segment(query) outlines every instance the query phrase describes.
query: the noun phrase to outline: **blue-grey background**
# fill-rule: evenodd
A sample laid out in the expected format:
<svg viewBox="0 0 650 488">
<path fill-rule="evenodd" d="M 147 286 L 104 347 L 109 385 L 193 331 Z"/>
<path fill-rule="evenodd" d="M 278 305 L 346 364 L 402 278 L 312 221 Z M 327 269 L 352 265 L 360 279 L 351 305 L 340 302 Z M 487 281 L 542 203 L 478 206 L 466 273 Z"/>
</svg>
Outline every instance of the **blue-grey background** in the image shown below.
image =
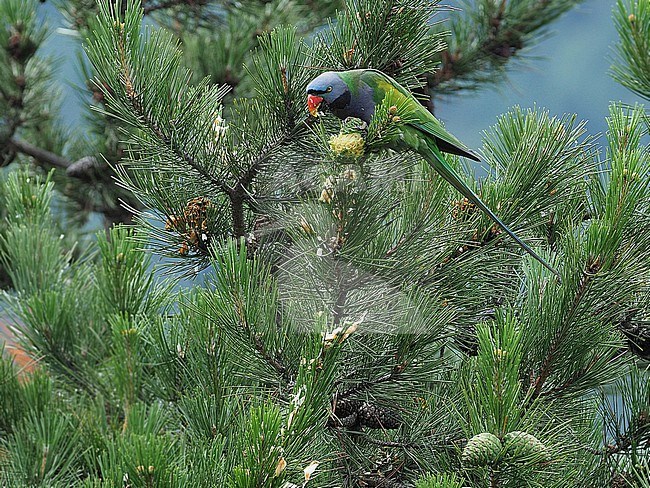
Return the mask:
<svg viewBox="0 0 650 488">
<path fill-rule="evenodd" d="M 535 105 L 548 109 L 553 116 L 576 112 L 578 119 L 588 120 L 587 130 L 591 134 L 603 133 L 606 129 L 605 119 L 611 100 L 632 104 L 643 101 L 615 82 L 608 74 L 613 56 L 613 46 L 618 41 L 612 18 L 612 11 L 616 0 L 588 0 L 551 25 L 548 36 L 527 50 L 525 59 L 510 63 L 508 82 L 494 85 L 475 93 L 463 92 L 436 100 L 436 115 L 445 122 L 448 129 L 471 147 L 480 148 L 483 131 L 496 123 L 497 116 L 505 112 L 515 104 L 525 108 Z M 73 84 L 84 84 L 75 67 L 79 46 L 78 40 L 64 33 L 65 21 L 53 6 L 45 4 L 40 7 L 40 13 L 51 28 L 52 33 L 45 47 L 46 51 L 59 59 L 58 77 L 64 85 L 61 115 L 68 126 L 76 130 L 83 130 L 83 121 L 79 108 L 82 102 Z"/>
<path fill-rule="evenodd" d="M 548 109 L 551 115 L 561 115 L 565 113 L 576 113 L 579 120 L 588 120 L 587 129 L 590 134 L 604 133 L 607 129 L 605 120 L 611 100 L 631 104 L 644 101 L 614 81 L 608 74 L 614 55 L 613 47 L 619 39 L 611 16 L 616 0 L 588 0 L 549 26 L 549 37 L 527 50 L 528 59 L 522 63 L 515 62 L 510 68 L 508 82 L 480 92 L 475 95 L 465 93 L 461 96 L 447 97 L 437 104 L 436 113 L 457 136 L 471 147 L 479 147 L 483 130 L 495 124 L 497 116 L 505 112 L 515 104 L 525 108 L 535 105 Z"/>
</svg>

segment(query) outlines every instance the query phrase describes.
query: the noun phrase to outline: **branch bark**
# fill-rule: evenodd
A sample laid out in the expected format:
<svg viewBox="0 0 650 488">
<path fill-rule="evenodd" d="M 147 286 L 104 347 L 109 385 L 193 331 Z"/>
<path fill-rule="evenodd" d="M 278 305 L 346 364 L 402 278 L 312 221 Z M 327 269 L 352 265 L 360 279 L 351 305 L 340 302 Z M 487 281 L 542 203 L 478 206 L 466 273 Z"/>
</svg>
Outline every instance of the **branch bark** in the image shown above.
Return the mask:
<svg viewBox="0 0 650 488">
<path fill-rule="evenodd" d="M 12 148 L 19 152 L 32 157 L 37 160 L 37 161 L 46 165 L 60 169 L 67 170 L 72 163 L 71 161 L 54 153 L 36 146 L 30 143 L 14 137 L 15 138 L 10 139 L 9 144 Z"/>
<path fill-rule="evenodd" d="M 167 0 L 159 2 L 147 2 L 143 0 L 142 2 L 143 10 L 145 15 L 152 13 L 152 12 L 169 8 L 180 5 L 185 5 L 192 6 L 201 5 L 207 3 L 204 1 L 198 0 Z"/>
<path fill-rule="evenodd" d="M 441 52 L 441 68 L 427 76 L 427 86 L 430 93 L 452 92 L 467 88 L 476 88 L 482 83 L 491 81 L 489 74 L 499 69 L 530 44 L 531 35 L 540 30 L 550 22 L 582 0 L 567 1 L 566 6 L 558 7 L 549 0 L 531 1 L 524 11 L 513 17 L 507 9 L 507 1 L 500 0 L 494 12 L 486 18 L 475 21 L 474 35 L 469 39 L 462 39 L 463 45 L 452 50 L 448 48 Z"/>
<path fill-rule="evenodd" d="M 67 177 L 77 180 L 78 184 L 94 187 L 99 183 L 115 186 L 111 173 L 106 173 L 103 165 L 97 163 L 96 159 L 91 156 L 73 162 L 64 157 L 18 138 L 9 139 L 8 146 L 14 151 L 32 157 L 37 164 L 47 169 L 53 168 L 64 171 Z M 107 203 L 103 205 L 90 202 L 78 193 L 74 192 L 68 196 L 83 207 L 103 215 L 105 227 L 109 228 L 116 223 L 130 223 L 133 216 L 132 212 L 117 202 L 113 204 Z"/>
</svg>

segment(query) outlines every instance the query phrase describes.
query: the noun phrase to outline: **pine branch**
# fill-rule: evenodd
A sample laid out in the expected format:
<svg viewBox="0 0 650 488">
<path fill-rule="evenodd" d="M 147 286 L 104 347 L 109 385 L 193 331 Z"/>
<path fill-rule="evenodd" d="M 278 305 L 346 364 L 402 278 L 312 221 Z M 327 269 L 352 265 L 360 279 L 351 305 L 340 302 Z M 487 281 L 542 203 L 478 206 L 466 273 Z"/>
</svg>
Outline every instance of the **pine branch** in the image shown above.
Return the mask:
<svg viewBox="0 0 650 488">
<path fill-rule="evenodd" d="M 180 159 L 186 163 L 200 175 L 205 178 L 226 194 L 230 194 L 233 190 L 227 186 L 225 182 L 217 178 L 209 172 L 190 155 L 172 143 L 171 138 L 167 136 L 144 108 L 138 94 L 135 90 L 133 81 L 130 74 L 131 69 L 127 59 L 124 35 L 122 30 L 123 35 L 118 38 L 118 52 L 126 95 L 136 116 L 145 123 L 145 124 L 162 143 Z"/>
<path fill-rule="evenodd" d="M 27 83 L 25 77 L 25 64 L 19 64 L 17 70 L 19 72 L 14 79 L 17 90 L 17 94 L 6 94 L 3 89 L 3 97 L 6 103 L 11 110 L 9 112 L 9 120 L 8 127 L 5 131 L 4 137 L 9 139 L 14 136 L 20 127 L 25 124 L 26 120 L 23 113 L 24 105 L 25 89 Z"/>
<path fill-rule="evenodd" d="M 114 205 L 99 202 L 89 201 L 88 194 L 96 189 L 99 184 L 106 184 L 113 192 L 117 193 L 112 175 L 104 166 L 100 167 L 95 157 L 89 156 L 73 162 L 66 158 L 16 137 L 9 141 L 9 148 L 31 157 L 39 165 L 48 170 L 52 168 L 65 171 L 65 175 L 82 183 L 83 192 L 73 192 L 69 194 L 70 198 L 79 204 L 81 208 L 94 211 L 103 214 L 106 220 L 105 227 L 109 228 L 113 223 L 130 222 L 133 213 L 118 204 Z"/>
<path fill-rule="evenodd" d="M 629 450 L 635 446 L 641 449 L 646 449 L 650 448 L 650 439 L 648 435 L 650 432 L 650 423 L 646 420 L 644 424 L 642 421 L 641 425 L 632 426 L 622 437 L 617 438 L 615 444 L 606 446 L 606 447 L 602 454 L 606 456 L 611 456 L 629 451 Z"/>
<path fill-rule="evenodd" d="M 640 180 L 638 174 L 647 174 L 648 162 L 647 152 L 639 145 L 643 130 L 639 108 L 625 109 L 614 105 L 610 109 L 608 140 L 611 169 L 607 180 L 598 183 L 590 193 L 592 200 L 591 220 L 586 229 L 584 241 L 571 239 L 564 258 L 583 268 L 568 281 L 554 301 L 534 298 L 535 293 L 544 293 L 544 286 L 533 284 L 540 291 L 529 293 L 530 307 L 551 307 L 545 315 L 529 308 L 530 316 L 543 320 L 539 324 L 553 324 L 546 335 L 535 332 L 531 338 L 531 351 L 539 356 L 534 375 L 531 379 L 532 399 L 551 394 L 556 397 L 572 391 L 579 393 L 581 385 L 607 380 L 621 364 L 612 361 L 620 356 L 618 338 L 613 333 L 613 326 L 624 311 L 636 306 L 639 294 L 647 289 L 646 278 L 649 270 L 647 260 L 639 257 L 638 252 L 646 246 L 646 221 L 636 215 L 644 206 L 648 196 L 648 183 Z M 549 390 L 545 390 L 551 377 L 557 381 Z M 575 223 L 580 223 L 582 218 L 578 212 Z"/>
<path fill-rule="evenodd" d="M 214 284 L 217 290 L 210 298 L 210 307 L 214 314 L 209 316 L 211 320 L 223 321 L 229 332 L 240 344 L 240 348 L 254 351 L 253 357 L 267 365 L 288 384 L 294 380 L 292 370 L 287 364 L 283 349 L 268 342 L 277 340 L 277 312 L 279 304 L 274 289 L 274 284 L 268 268 L 257 259 L 247 257 L 247 250 L 243 239 L 238 241 L 229 240 L 225 248 L 219 248 L 215 255 L 214 266 L 220 269 Z M 207 313 L 196 309 L 196 313 Z"/>
<path fill-rule="evenodd" d="M 451 35 L 448 39 L 448 47 L 440 54 L 441 68 L 427 76 L 428 89 L 438 94 L 446 94 L 463 89 L 475 90 L 496 82 L 502 78 L 506 64 L 515 57 L 537 37 L 541 36 L 544 30 L 550 23 L 583 0 L 564 1 L 558 0 L 528 0 L 521 2 L 502 0 L 495 2 L 491 0 L 477 0 L 473 2 L 465 1 L 463 13 L 452 12 L 448 25 L 442 26 L 451 28 Z"/>
<path fill-rule="evenodd" d="M 2 138 L 8 141 L 23 127 L 47 118 L 45 114 L 49 107 L 42 97 L 42 90 L 50 81 L 50 73 L 42 69 L 41 60 L 37 57 L 37 52 L 46 36 L 46 31 L 37 18 L 34 4 L 27 2 L 22 3 L 15 0 L 6 0 L 0 4 L 0 15 L 5 21 L 1 27 L 2 31 L 0 37 L 2 53 L 0 53 L 0 72 L 2 76 L 2 88 L 0 92 L 0 109 L 4 112 L 0 119 L 0 128 L 2 128 Z"/>
<path fill-rule="evenodd" d="M 614 12 L 614 22 L 620 39 L 616 47 L 616 55 L 611 70 L 611 74 L 614 79 L 633 92 L 650 101 L 650 8 L 645 0 L 618 0 Z"/>
<path fill-rule="evenodd" d="M 280 376 L 286 378 L 284 379 L 290 380 L 291 376 L 289 371 L 285 365 L 283 364 L 281 360 L 273 356 L 268 352 L 266 347 L 259 336 L 255 335 L 253 338 L 254 344 L 257 351 L 266 362 L 273 367 Z M 250 332 L 250 328 L 246 329 Z"/>
<path fill-rule="evenodd" d="M 603 449 L 592 451 L 596 455 L 609 457 L 628 452 L 631 449 L 650 449 L 650 412 L 644 411 L 634 418 L 624 433 L 617 435 L 614 443 L 606 445 Z"/>
<path fill-rule="evenodd" d="M 381 384 L 394 381 L 405 369 L 404 365 L 403 364 L 397 365 L 388 373 L 374 379 L 361 382 L 356 385 L 341 392 L 337 393 L 337 397 L 344 399 L 356 394 L 369 390 Z M 351 377 L 356 376 L 356 372 L 353 372 L 346 376 Z"/>
<path fill-rule="evenodd" d="M 248 166 L 238 178 L 235 184 L 228 189 L 227 193 L 231 203 L 231 212 L 233 224 L 233 236 L 236 238 L 245 237 L 247 229 L 245 218 L 245 209 L 244 202 L 254 206 L 257 197 L 251 193 L 251 186 L 263 169 L 265 164 L 268 160 L 283 145 L 314 125 L 317 121 L 312 117 L 307 117 L 296 124 L 289 125 L 286 130 L 281 133 L 281 135 L 261 149 L 259 154 Z"/>
<path fill-rule="evenodd" d="M 647 369 L 644 371 L 631 363 L 626 375 L 617 381 L 611 395 L 603 396 L 599 419 L 602 423 L 604 442 L 604 446 L 593 450 L 593 455 L 600 456 L 612 463 L 628 460 L 633 464 L 638 463 L 637 459 L 645 458 L 650 445 L 650 390 L 648 384 Z"/>
<path fill-rule="evenodd" d="M 536 377 L 531 383 L 533 389 L 533 393 L 531 399 L 533 401 L 542 394 L 545 383 L 555 367 L 554 360 L 560 346 L 565 341 L 565 335 L 569 328 L 573 325 L 573 321 L 593 279 L 600 269 L 601 265 L 599 261 L 595 261 L 587 265 L 578 284 L 571 304 L 566 315 L 562 318 L 562 325 L 558 327 L 547 351 L 543 362 L 540 367 Z M 574 381 L 567 380 L 566 385 L 571 385 Z M 561 391 L 561 389 L 556 388 L 555 391 Z"/>
<path fill-rule="evenodd" d="M 195 6 L 201 6 L 209 4 L 209 0 L 163 0 L 159 1 L 153 0 L 150 1 L 146 0 L 142 0 L 142 5 L 144 14 L 147 15 L 151 13 L 156 11 L 173 7 L 186 5 L 194 7 Z"/>
<path fill-rule="evenodd" d="M 40 163 L 46 168 L 52 167 L 64 170 L 67 170 L 73 164 L 69 160 L 54 153 L 38 147 L 28 142 L 16 137 L 12 137 L 9 142 L 10 146 L 16 150 L 33 158 Z"/>
<path fill-rule="evenodd" d="M 420 76 L 424 73 L 433 71 L 438 63 L 436 54 L 443 48 L 442 33 L 431 33 L 429 27 L 430 21 L 436 10 L 438 2 L 415 0 L 408 3 L 396 0 L 354 0 L 346 3 L 346 8 L 338 13 L 335 20 L 330 22 L 328 30 L 320 33 L 311 51 L 319 66 L 340 70 L 359 68 L 374 68 L 385 72 L 407 87 L 414 89 L 421 86 Z"/>
<path fill-rule="evenodd" d="M 143 120 L 148 127 L 163 145 L 195 171 L 223 192 L 229 195 L 232 193 L 233 189 L 227 185 L 224 181 L 216 177 L 205 169 L 197 160 L 172 142 L 171 138 L 164 134 L 158 125 L 149 116 L 143 109 L 135 92 L 127 92 L 135 114 Z"/>
<path fill-rule="evenodd" d="M 586 375 L 596 368 L 603 359 L 609 360 L 613 363 L 623 358 L 624 352 L 614 357 L 595 356 L 584 366 L 573 372 L 573 374 L 562 383 L 550 389 L 541 392 L 545 379 L 539 378 L 533 381 L 534 388 L 533 399 L 541 397 L 549 396 L 549 397 L 562 395 L 565 391 L 569 390 Z M 538 390 L 537 380 L 541 381 L 542 385 Z"/>
</svg>

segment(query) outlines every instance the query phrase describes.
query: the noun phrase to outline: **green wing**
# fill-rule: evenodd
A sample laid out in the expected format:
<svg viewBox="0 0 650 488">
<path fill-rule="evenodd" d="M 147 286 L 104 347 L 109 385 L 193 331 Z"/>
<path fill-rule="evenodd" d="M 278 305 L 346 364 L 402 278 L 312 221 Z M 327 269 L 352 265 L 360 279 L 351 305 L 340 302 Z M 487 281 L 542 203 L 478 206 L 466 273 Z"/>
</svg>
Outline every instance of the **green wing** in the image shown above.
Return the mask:
<svg viewBox="0 0 650 488">
<path fill-rule="evenodd" d="M 475 155 L 445 129 L 409 92 L 389 77 L 380 72 L 373 70 L 367 70 L 361 76 L 362 81 L 375 90 L 375 103 L 381 103 L 387 93 L 396 91 L 404 97 L 403 102 L 409 105 L 412 115 L 403 130 L 403 138 L 408 147 L 424 156 L 438 173 L 457 190 L 484 212 L 529 254 L 560 278 L 558 272 L 546 261 L 516 235 L 508 226 L 504 224 L 484 202 L 467 185 L 447 162 L 440 151 L 444 151 L 479 160 Z"/>
<path fill-rule="evenodd" d="M 442 125 L 412 94 L 393 79 L 381 72 L 376 70 L 367 69 L 361 72 L 361 80 L 373 88 L 376 94 L 375 102 L 380 103 L 383 99 L 386 93 L 391 90 L 396 91 L 407 99 L 410 105 L 412 114 L 412 118 L 409 124 L 421 131 L 425 134 L 434 138 L 438 146 L 441 151 L 465 157 L 480 162 L 480 158 L 468 148 L 459 140 L 445 129 Z"/>
</svg>

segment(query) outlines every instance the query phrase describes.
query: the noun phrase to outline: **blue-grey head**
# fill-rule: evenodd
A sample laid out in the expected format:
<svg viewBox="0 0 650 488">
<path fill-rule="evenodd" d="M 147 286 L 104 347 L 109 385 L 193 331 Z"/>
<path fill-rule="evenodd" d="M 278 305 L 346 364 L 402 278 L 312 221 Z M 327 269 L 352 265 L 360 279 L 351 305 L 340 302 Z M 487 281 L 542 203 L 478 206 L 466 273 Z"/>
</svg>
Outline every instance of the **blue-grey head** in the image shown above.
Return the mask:
<svg viewBox="0 0 650 488">
<path fill-rule="evenodd" d="M 350 104 L 351 94 L 348 86 L 337 72 L 331 71 L 323 73 L 310 82 L 307 88 L 307 103 L 309 111 L 313 116 L 317 116 L 320 107 L 330 110 L 338 116 L 337 112 L 344 110 Z"/>
<path fill-rule="evenodd" d="M 317 116 L 321 106 L 328 110 L 341 119 L 351 117 L 358 118 L 369 124 L 375 109 L 375 92 L 363 79 L 368 70 L 358 69 L 341 72 L 328 71 L 315 78 L 307 87 L 308 101 L 308 108 L 312 116 Z"/>
</svg>

